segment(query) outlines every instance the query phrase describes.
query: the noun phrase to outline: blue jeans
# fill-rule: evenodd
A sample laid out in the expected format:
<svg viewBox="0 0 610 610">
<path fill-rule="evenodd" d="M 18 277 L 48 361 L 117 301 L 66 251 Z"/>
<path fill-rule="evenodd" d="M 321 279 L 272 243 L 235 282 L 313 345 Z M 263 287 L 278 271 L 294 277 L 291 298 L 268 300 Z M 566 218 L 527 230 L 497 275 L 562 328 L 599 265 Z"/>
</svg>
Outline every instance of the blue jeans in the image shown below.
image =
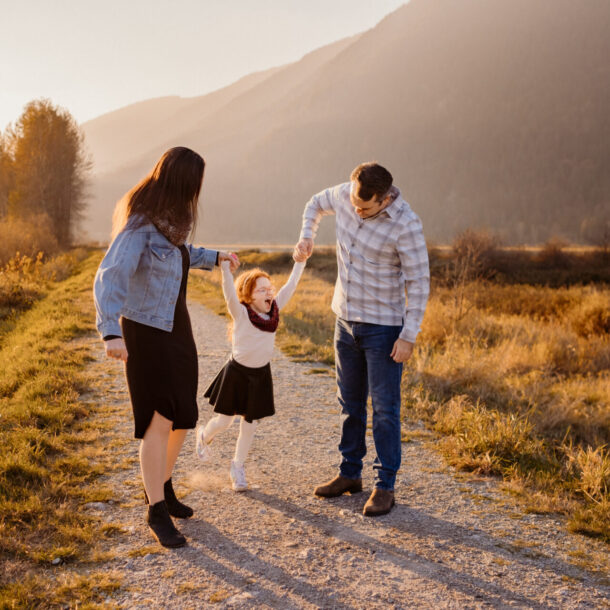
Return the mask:
<svg viewBox="0 0 610 610">
<path fill-rule="evenodd" d="M 400 387 L 403 366 L 390 357 L 393 346 L 401 331 L 402 326 L 389 326 L 347 321 L 337 318 L 335 332 L 335 355 L 338 398 L 342 411 L 342 433 L 339 449 L 342 455 L 340 474 L 347 478 L 360 479 L 366 448 L 367 399 L 370 391 L 373 414 L 373 435 L 377 456 L 374 462 L 375 476 L 375 487 L 393 491 L 397 472 L 401 462 Z"/>
</svg>

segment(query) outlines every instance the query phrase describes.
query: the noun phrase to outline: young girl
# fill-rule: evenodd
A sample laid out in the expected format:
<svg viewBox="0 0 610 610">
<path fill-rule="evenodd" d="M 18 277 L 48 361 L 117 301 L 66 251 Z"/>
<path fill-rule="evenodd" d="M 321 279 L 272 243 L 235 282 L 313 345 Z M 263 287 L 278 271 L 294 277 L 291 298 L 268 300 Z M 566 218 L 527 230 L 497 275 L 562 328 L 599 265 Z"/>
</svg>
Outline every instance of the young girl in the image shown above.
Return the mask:
<svg viewBox="0 0 610 610">
<path fill-rule="evenodd" d="M 210 385 L 204 395 L 214 407 L 215 416 L 197 430 L 197 454 L 204 461 L 210 458 L 209 445 L 217 434 L 227 429 L 233 421 L 235 416 L 240 416 L 240 430 L 230 471 L 232 486 L 235 491 L 243 491 L 248 488 L 244 465 L 252 443 L 258 420 L 275 414 L 270 361 L 274 346 L 275 335 L 279 320 L 279 312 L 293 295 L 306 263 L 295 258 L 295 263 L 290 277 L 274 298 L 274 290 L 268 274 L 257 268 L 241 274 L 233 284 L 229 262 L 222 262 L 222 288 L 229 312 L 233 320 L 232 337 L 232 356 Z"/>
<path fill-rule="evenodd" d="M 212 269 L 217 262 L 227 261 L 236 268 L 238 262 L 234 256 L 224 252 L 194 247 L 186 241 L 196 225 L 198 201 L 203 179 L 205 163 L 202 157 L 188 148 L 176 147 L 167 151 L 149 174 L 117 203 L 113 219 L 113 240 L 95 276 L 94 295 L 97 314 L 97 328 L 105 343 L 107 356 L 124 360 L 127 380 L 135 422 L 135 437 L 141 439 L 140 452 L 141 471 L 148 507 L 147 522 L 157 540 L 166 547 L 182 546 L 187 541 L 174 525 L 170 516 L 185 518 L 193 514 L 192 509 L 178 500 L 173 489 L 171 475 L 188 429 L 195 427 L 198 416 L 196 397 L 198 374 L 197 352 L 186 305 L 186 287 L 189 268 Z"/>
</svg>

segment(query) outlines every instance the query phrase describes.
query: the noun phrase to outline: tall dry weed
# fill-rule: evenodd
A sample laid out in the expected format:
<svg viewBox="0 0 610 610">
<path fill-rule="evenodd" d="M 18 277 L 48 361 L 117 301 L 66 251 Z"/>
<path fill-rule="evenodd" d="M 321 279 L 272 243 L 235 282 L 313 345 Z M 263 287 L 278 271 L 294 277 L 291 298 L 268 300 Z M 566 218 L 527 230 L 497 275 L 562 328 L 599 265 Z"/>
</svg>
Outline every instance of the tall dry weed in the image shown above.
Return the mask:
<svg viewBox="0 0 610 610">
<path fill-rule="evenodd" d="M 610 455 L 605 447 L 586 448 L 567 446 L 566 451 L 568 470 L 576 480 L 576 490 L 594 502 L 599 503 L 610 500 Z"/>
</svg>

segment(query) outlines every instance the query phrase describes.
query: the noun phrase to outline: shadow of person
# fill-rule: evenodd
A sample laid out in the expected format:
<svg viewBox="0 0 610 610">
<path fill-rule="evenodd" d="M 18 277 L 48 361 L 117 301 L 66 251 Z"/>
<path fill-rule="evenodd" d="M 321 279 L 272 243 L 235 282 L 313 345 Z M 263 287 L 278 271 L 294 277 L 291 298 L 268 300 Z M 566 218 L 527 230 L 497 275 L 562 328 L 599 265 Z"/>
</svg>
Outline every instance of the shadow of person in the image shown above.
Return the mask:
<svg viewBox="0 0 610 610">
<path fill-rule="evenodd" d="M 182 532 L 189 537 L 191 550 L 195 549 L 202 552 L 180 553 L 183 559 L 213 574 L 228 584 L 243 590 L 253 585 L 247 580 L 255 576 L 257 597 L 265 597 L 264 604 L 276 608 L 300 607 L 302 605 L 291 606 L 287 599 L 279 597 L 270 587 L 264 585 L 264 581 L 271 581 L 278 587 L 316 607 L 331 608 L 341 610 L 356 610 L 356 607 L 336 599 L 332 593 L 309 582 L 306 577 L 292 575 L 280 566 L 273 562 L 273 554 L 268 551 L 263 559 L 224 534 L 216 527 L 208 522 L 194 518 L 181 525 Z M 214 559 L 211 555 L 216 555 L 219 559 Z"/>
<path fill-rule="evenodd" d="M 549 609 L 554 608 L 489 580 L 480 575 L 462 572 L 417 553 L 371 536 L 348 525 L 342 521 L 312 512 L 287 500 L 270 495 L 258 490 L 251 490 L 248 496 L 272 509 L 282 512 L 288 518 L 297 519 L 310 527 L 318 529 L 324 536 L 334 538 L 351 546 L 376 554 L 400 568 L 424 579 L 434 581 L 445 587 L 458 591 L 474 599 L 483 599 L 495 605 L 516 604 L 522 606 Z M 476 533 L 453 523 L 398 505 L 388 516 L 376 518 L 376 523 L 388 523 L 388 533 L 396 528 L 422 538 L 448 540 L 457 545 L 467 545 L 477 550 L 492 552 L 502 557 L 532 565 L 531 559 L 516 557 L 500 547 L 494 538 L 486 534 Z M 555 563 L 565 569 L 553 572 L 560 575 L 574 573 L 577 569 L 559 561 Z M 352 495 L 349 502 L 364 504 L 366 494 Z M 545 571 L 547 566 L 538 567 Z"/>
</svg>

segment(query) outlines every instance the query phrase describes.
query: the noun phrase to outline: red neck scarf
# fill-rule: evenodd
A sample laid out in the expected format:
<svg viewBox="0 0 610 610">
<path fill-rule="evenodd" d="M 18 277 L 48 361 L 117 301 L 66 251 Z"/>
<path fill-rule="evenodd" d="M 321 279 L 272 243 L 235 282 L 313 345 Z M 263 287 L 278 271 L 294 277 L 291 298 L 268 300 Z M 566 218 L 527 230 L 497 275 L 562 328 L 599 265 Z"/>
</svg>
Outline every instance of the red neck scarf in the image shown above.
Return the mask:
<svg viewBox="0 0 610 610">
<path fill-rule="evenodd" d="M 246 307 L 250 322 L 259 330 L 272 333 L 276 331 L 279 323 L 279 309 L 275 300 L 275 298 L 272 302 L 271 308 L 269 314 L 269 319 L 262 318 L 257 312 L 252 309 L 250 305 L 244 302 L 240 303 Z"/>
</svg>

